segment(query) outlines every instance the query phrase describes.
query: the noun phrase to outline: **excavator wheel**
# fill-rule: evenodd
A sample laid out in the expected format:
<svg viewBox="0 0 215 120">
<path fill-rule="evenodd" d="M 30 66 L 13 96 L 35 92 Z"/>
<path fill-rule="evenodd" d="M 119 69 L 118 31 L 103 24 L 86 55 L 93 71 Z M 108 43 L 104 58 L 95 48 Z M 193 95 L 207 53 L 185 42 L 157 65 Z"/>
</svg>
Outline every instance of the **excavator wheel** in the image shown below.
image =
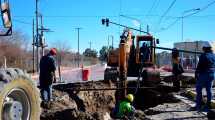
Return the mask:
<svg viewBox="0 0 215 120">
<path fill-rule="evenodd" d="M 9 68 L 5 69 L 0 69 L 0 119 L 3 120 L 39 120 L 40 118 L 40 103 L 41 103 L 39 91 L 36 85 L 29 77 L 26 73 L 19 69 L 13 68 Z"/>
</svg>

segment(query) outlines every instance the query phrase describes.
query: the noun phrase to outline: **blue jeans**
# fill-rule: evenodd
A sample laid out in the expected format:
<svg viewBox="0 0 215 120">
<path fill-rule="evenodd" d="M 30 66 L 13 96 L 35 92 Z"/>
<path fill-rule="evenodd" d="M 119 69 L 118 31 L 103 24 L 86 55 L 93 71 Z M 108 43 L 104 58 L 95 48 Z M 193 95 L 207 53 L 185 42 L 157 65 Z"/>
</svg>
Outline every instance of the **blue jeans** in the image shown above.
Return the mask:
<svg viewBox="0 0 215 120">
<path fill-rule="evenodd" d="M 197 94 L 196 99 L 196 105 L 197 109 L 200 109 L 201 108 L 202 98 L 202 89 L 205 88 L 206 88 L 207 96 L 207 104 L 211 104 L 210 103 L 212 99 L 212 88 L 214 77 L 214 73 L 212 72 L 210 73 L 200 73 L 198 77 L 197 76 L 196 90 Z"/>
<path fill-rule="evenodd" d="M 51 100 L 52 98 L 52 85 L 47 85 L 49 86 L 45 86 L 41 87 L 41 95 L 42 101 L 46 101 L 47 102 Z"/>
</svg>

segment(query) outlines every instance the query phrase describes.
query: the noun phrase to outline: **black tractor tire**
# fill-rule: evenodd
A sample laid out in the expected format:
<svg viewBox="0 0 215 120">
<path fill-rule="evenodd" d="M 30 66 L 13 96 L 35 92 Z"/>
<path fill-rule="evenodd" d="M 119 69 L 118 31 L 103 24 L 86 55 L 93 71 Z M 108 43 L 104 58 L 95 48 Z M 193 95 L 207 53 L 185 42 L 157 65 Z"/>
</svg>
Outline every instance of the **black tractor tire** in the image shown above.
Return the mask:
<svg viewBox="0 0 215 120">
<path fill-rule="evenodd" d="M 22 71 L 22 70 L 15 68 L 9 68 L 5 69 L 0 69 L 0 119 L 3 120 L 39 120 L 41 111 L 40 106 L 41 101 L 40 96 L 40 94 L 35 82 L 32 81 L 27 73 Z"/>
</svg>

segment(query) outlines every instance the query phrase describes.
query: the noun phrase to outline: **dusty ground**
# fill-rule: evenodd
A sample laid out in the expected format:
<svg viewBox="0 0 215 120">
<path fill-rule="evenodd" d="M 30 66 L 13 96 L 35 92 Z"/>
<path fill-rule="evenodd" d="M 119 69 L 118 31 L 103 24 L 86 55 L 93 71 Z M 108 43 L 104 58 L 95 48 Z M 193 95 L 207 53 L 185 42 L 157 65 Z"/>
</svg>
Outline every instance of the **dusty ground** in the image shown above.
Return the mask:
<svg viewBox="0 0 215 120">
<path fill-rule="evenodd" d="M 150 108 L 144 111 L 145 115 L 146 113 L 146 118 L 154 120 L 207 120 L 207 119 L 206 115 L 203 114 L 196 111 L 190 111 L 190 106 L 182 102 L 177 102 L 179 103 L 165 103 L 161 105 L 155 106 L 157 107 Z"/>
<path fill-rule="evenodd" d="M 68 86 L 56 86 L 54 92 L 55 99 L 52 103 L 51 109 L 47 109 L 43 108 L 41 118 L 41 120 L 100 120 L 110 120 L 110 113 L 114 106 L 115 102 L 115 96 L 114 98 L 115 90 L 103 91 L 80 91 L 78 92 L 73 89 L 64 89 L 67 88 L 73 88 L 77 87 L 81 89 L 92 88 L 112 88 L 116 86 L 111 82 L 106 82 L 100 81 L 95 83 L 90 82 L 83 84 L 72 84 Z M 174 97 L 174 93 L 172 88 L 163 84 L 162 84 L 153 89 L 146 89 L 140 90 L 136 92 L 132 90 L 127 91 L 135 95 L 135 100 L 133 105 L 138 109 L 135 114 L 134 120 L 143 120 L 147 119 L 158 120 L 167 120 L 176 119 L 183 120 L 196 119 L 205 120 L 206 116 L 194 111 L 189 111 L 190 106 L 182 102 L 181 100 Z M 131 87 L 136 86 L 134 82 L 130 82 L 128 85 Z"/>
<path fill-rule="evenodd" d="M 109 117 L 110 116 L 108 116 L 111 110 L 114 106 L 115 101 L 114 96 L 115 92 L 113 91 L 83 91 L 77 92 L 72 90 L 59 88 L 57 87 L 54 91 L 54 95 L 56 99 L 52 102 L 51 109 L 47 109 L 43 108 L 43 111 L 41 116 L 41 120 L 73 120 L 71 119 L 80 120 L 102 120 Z M 108 88 L 113 86 L 111 85 L 113 84 L 96 82 L 97 83 L 86 83 L 86 84 L 82 86 L 76 85 L 78 86 L 82 89 L 89 88 Z"/>
</svg>

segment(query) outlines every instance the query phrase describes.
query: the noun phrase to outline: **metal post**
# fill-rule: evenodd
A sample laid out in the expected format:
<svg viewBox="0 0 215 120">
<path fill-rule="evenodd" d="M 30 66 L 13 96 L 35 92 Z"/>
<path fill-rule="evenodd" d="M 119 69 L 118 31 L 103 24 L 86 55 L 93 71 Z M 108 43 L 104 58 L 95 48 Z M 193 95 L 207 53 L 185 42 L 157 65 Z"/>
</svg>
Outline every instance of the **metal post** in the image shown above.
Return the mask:
<svg viewBox="0 0 215 120">
<path fill-rule="evenodd" d="M 140 29 L 139 27 L 140 31 L 140 33 L 139 33 L 141 36 L 141 29 L 142 31 L 141 27 L 141 23 L 139 23 L 140 25 L 139 24 Z"/>
<path fill-rule="evenodd" d="M 91 49 L 92 41 L 91 43 L 91 41 L 89 42 L 90 46 L 90 51 Z"/>
<path fill-rule="evenodd" d="M 36 0 L 36 60 L 37 72 L 39 72 L 39 47 L 38 44 L 39 46 L 38 41 L 38 36 L 39 38 L 38 33 L 38 1 L 40 0 Z"/>
<path fill-rule="evenodd" d="M 80 58 L 79 45 L 79 30 L 82 28 L 76 28 L 76 29 L 78 33 L 78 67 L 80 67 L 80 61 L 79 63 Z"/>
<path fill-rule="evenodd" d="M 147 33 L 149 33 L 149 25 L 147 25 Z"/>
<path fill-rule="evenodd" d="M 182 14 L 182 24 L 181 37 L 183 43 L 183 20 L 184 16 Z"/>
<path fill-rule="evenodd" d="M 114 43 L 113 39 L 114 39 L 112 34 L 111 38 L 112 36 L 112 49 L 114 49 Z"/>
<path fill-rule="evenodd" d="M 42 14 L 40 14 L 41 24 L 41 31 L 40 38 L 41 42 L 40 40 L 41 50 L 41 56 L 44 56 L 44 51 L 45 43 L 42 42 L 44 42 L 43 39 L 43 28 L 44 30 L 43 23 L 43 18 Z"/>
<path fill-rule="evenodd" d="M 108 37 L 108 51 L 109 49 L 109 35 Z"/>
<path fill-rule="evenodd" d="M 35 71 L 35 42 L 34 29 L 34 18 L 33 20 L 33 25 L 32 29 L 34 30 L 32 32 L 33 36 L 32 34 L 33 40 L 32 46 L 33 50 L 33 54 L 32 52 L 33 57 L 32 55 L 33 59 L 32 58 L 33 62 L 33 74 Z"/>
</svg>

